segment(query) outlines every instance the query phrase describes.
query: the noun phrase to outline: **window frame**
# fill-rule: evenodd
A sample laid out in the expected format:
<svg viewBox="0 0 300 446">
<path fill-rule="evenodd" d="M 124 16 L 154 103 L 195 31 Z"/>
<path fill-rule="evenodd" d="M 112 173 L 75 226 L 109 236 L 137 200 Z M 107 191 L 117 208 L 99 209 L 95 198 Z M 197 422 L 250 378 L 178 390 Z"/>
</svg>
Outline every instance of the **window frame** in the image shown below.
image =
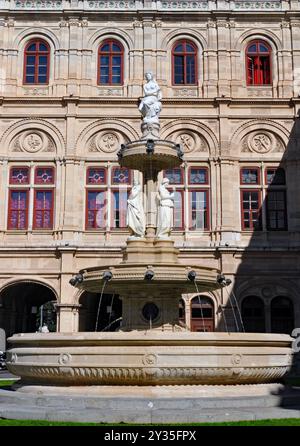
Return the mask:
<svg viewBox="0 0 300 446">
<path fill-rule="evenodd" d="M 196 188 L 204 186 L 210 186 L 209 170 L 208 167 L 204 166 L 189 166 L 188 169 L 188 187 L 196 187 Z M 206 171 L 206 181 L 203 183 L 192 183 L 191 180 L 191 170 L 193 169 L 201 169 Z"/>
<path fill-rule="evenodd" d="M 29 210 L 30 202 L 29 204 L 30 196 L 30 187 L 20 187 L 14 188 L 16 187 L 10 187 L 8 193 L 9 194 L 8 201 L 7 225 L 7 230 L 14 231 L 28 231 L 29 215 Z M 23 228 L 17 228 L 11 227 L 10 222 L 10 220 L 12 209 L 11 210 L 12 194 L 14 192 L 26 192 L 26 199 L 25 220 L 25 227 Z"/>
<path fill-rule="evenodd" d="M 171 62 L 172 76 L 172 86 L 198 86 L 198 46 L 191 40 L 186 38 L 182 38 L 177 40 L 173 45 L 171 54 L 172 54 Z M 187 83 L 186 74 L 186 59 L 187 55 L 193 55 L 194 59 L 195 69 L 194 67 L 195 83 Z M 175 83 L 175 55 L 179 56 L 183 56 L 183 71 L 184 69 L 183 78 L 183 83 Z M 194 49 L 195 53 L 189 53 L 185 50 L 181 53 L 175 53 L 175 48 L 181 44 L 185 46 L 185 49 L 187 43 L 191 45 Z"/>
<path fill-rule="evenodd" d="M 189 211 L 189 218 L 188 227 L 190 231 L 209 231 L 210 229 L 210 189 L 208 188 L 202 188 L 196 187 L 194 188 L 188 188 Z M 192 195 L 190 195 L 194 192 L 204 192 L 207 194 L 206 196 L 207 210 L 206 208 L 207 215 L 206 220 L 207 224 L 206 227 L 202 228 L 193 228 L 192 223 L 192 211 L 193 213 L 192 204 Z"/>
<path fill-rule="evenodd" d="M 54 208 L 55 204 L 54 195 L 55 188 L 53 186 L 52 188 L 46 187 L 38 188 L 40 187 L 35 187 L 33 193 L 33 210 L 32 225 L 32 229 L 35 230 L 42 231 L 46 231 L 53 230 L 54 222 Z M 36 226 L 36 212 L 38 211 L 36 208 L 36 196 L 38 192 L 51 192 L 52 200 L 51 205 L 52 203 L 50 210 L 50 223 L 51 223 L 50 227 L 43 227 L 41 228 Z M 42 212 L 45 212 L 44 208 Z"/>
<path fill-rule="evenodd" d="M 22 187 L 31 185 L 30 184 L 30 167 L 25 165 L 17 166 L 12 165 L 9 169 L 9 187 L 13 187 L 18 186 Z M 12 170 L 14 169 L 26 169 L 28 172 L 28 182 L 24 183 L 14 183 L 12 179 Z"/>
<path fill-rule="evenodd" d="M 42 186 L 49 187 L 55 187 L 56 178 L 55 175 L 55 167 L 50 165 L 40 166 L 39 165 L 34 167 L 34 187 L 38 187 Z M 53 182 L 51 183 L 38 183 L 37 180 L 37 170 L 39 169 L 50 169 L 52 170 Z"/>
<path fill-rule="evenodd" d="M 113 38 L 109 38 L 104 40 L 100 44 L 98 48 L 97 55 L 98 58 L 97 63 L 97 85 L 104 86 L 124 86 L 124 47 L 122 43 L 118 40 Z M 120 83 L 112 83 L 112 58 L 115 54 L 121 57 L 120 70 Z M 101 83 L 101 66 L 100 59 L 101 55 L 107 55 L 109 58 L 108 72 L 109 70 L 108 79 L 108 83 Z M 120 48 L 121 52 L 112 52 L 112 44 L 116 44 Z M 109 52 L 102 52 L 101 49 L 105 44 L 109 44 L 110 48 Z"/>
<path fill-rule="evenodd" d="M 88 166 L 86 170 L 86 183 L 85 183 L 87 187 L 103 187 L 107 186 L 107 168 L 104 166 Z M 88 182 L 89 176 L 89 171 L 92 169 L 100 169 L 104 171 L 104 182 L 102 183 L 90 183 Z"/>
<path fill-rule="evenodd" d="M 259 38 L 251 40 L 246 46 L 245 51 L 245 65 L 246 83 L 247 87 L 261 87 L 272 86 L 273 84 L 273 78 L 272 59 L 272 55 L 273 53 L 271 45 L 266 41 L 262 39 Z M 270 82 L 268 83 L 251 83 L 250 81 L 249 74 L 248 69 L 249 71 L 249 64 L 248 57 L 253 56 L 258 57 L 266 56 L 266 54 L 269 58 L 269 76 Z M 269 49 L 268 53 L 260 53 L 259 51 L 255 53 L 250 54 L 250 56 L 248 50 L 250 46 L 255 44 L 259 46 L 260 43 L 264 45 Z"/>
<path fill-rule="evenodd" d="M 268 188 L 266 190 L 265 199 L 266 203 L 265 207 L 266 211 L 266 227 L 267 231 L 275 232 L 282 231 L 287 231 L 288 227 L 287 220 L 287 198 L 286 189 L 279 188 L 272 186 L 274 187 Z M 284 211 L 283 209 L 284 215 L 284 227 L 282 228 L 270 228 L 269 224 L 270 220 L 269 219 L 269 215 L 270 211 L 268 207 L 269 199 L 269 193 L 271 192 L 282 192 L 284 196 L 284 201 L 283 199 L 284 205 Z M 276 226 L 278 221 L 276 217 Z M 277 215 L 277 210 L 276 213 Z"/>
<path fill-rule="evenodd" d="M 242 231 L 250 231 L 252 232 L 257 231 L 261 231 L 263 230 L 262 223 L 262 192 L 261 188 L 254 187 L 252 188 L 246 188 L 246 187 L 240 189 L 240 199 L 241 219 L 241 223 Z M 243 193 L 245 192 L 253 192 L 251 193 L 257 192 L 258 194 L 258 201 L 259 223 L 259 227 L 257 228 L 256 229 L 253 225 L 252 213 L 252 209 L 251 211 L 251 215 L 249 220 L 251 223 L 251 227 L 247 228 L 245 226 L 244 220 Z"/>
<path fill-rule="evenodd" d="M 264 170 L 264 183 L 267 188 L 271 187 L 272 188 L 285 188 L 286 186 L 286 172 L 284 168 L 279 166 L 266 166 Z M 283 169 L 285 182 L 282 184 L 274 184 L 270 183 L 270 185 L 267 180 L 267 172 L 268 170 L 272 170 L 276 171 L 280 169 L 281 171 Z"/>
<path fill-rule="evenodd" d="M 247 187 L 252 186 L 260 186 L 261 184 L 261 175 L 260 168 L 256 166 L 253 167 L 249 166 L 241 166 L 240 169 L 240 184 L 242 187 L 247 186 Z M 257 175 L 257 182 L 255 183 L 243 183 L 242 178 L 242 171 L 247 169 L 250 170 L 256 170 L 258 174 Z"/>
<path fill-rule="evenodd" d="M 126 187 L 130 187 L 132 183 L 132 170 L 126 167 L 114 166 L 112 166 L 111 171 L 111 179 L 110 184 L 112 188 L 118 186 Z M 116 184 L 113 180 L 114 176 L 114 173 L 117 169 L 122 170 L 128 170 L 128 182 L 124 183 L 123 182 L 117 183 Z"/>
<path fill-rule="evenodd" d="M 112 186 L 110 189 L 111 204 L 110 209 L 111 207 L 110 229 L 114 231 L 117 230 L 117 231 L 121 230 L 121 231 L 127 228 L 126 223 L 126 213 L 125 211 L 124 222 L 124 226 L 114 226 L 114 220 L 115 222 L 114 215 L 115 210 L 114 205 L 114 197 L 113 199 L 114 192 L 123 193 L 127 193 L 126 204 L 128 199 L 130 190 L 129 191 L 129 187 L 125 187 L 119 188 Z M 129 184 L 127 185 L 127 184 L 124 186 L 129 186 Z M 119 197 L 119 201 L 120 203 L 120 199 Z"/>
<path fill-rule="evenodd" d="M 88 196 L 89 192 L 94 192 L 98 193 L 100 192 L 104 192 L 104 200 L 108 201 L 107 200 L 108 194 L 108 190 L 107 185 L 105 185 L 101 188 L 97 187 L 86 187 L 86 193 L 85 214 L 85 231 L 102 231 L 106 229 L 107 225 L 107 218 L 105 219 L 104 217 L 104 225 L 101 227 L 89 227 L 88 224 L 88 214 L 89 210 L 88 205 L 89 201 L 88 200 Z M 106 209 L 106 213 L 108 213 L 108 209 Z M 95 210 L 92 211 L 95 212 Z M 94 185 L 97 186 L 99 185 Z"/>
<path fill-rule="evenodd" d="M 23 53 L 23 85 L 29 86 L 36 85 L 46 86 L 49 85 L 50 63 L 50 59 L 51 49 L 49 43 L 44 39 L 39 37 L 35 37 L 28 42 L 25 46 Z M 39 62 L 37 62 L 38 58 L 41 55 L 46 56 L 47 58 L 46 82 L 38 82 L 38 74 Z M 27 70 L 27 55 L 35 55 L 34 74 L 34 82 L 26 82 Z M 43 43 L 47 47 L 47 51 L 42 52 L 37 50 L 34 52 L 28 54 L 27 48 L 34 43 L 37 44 Z"/>
</svg>

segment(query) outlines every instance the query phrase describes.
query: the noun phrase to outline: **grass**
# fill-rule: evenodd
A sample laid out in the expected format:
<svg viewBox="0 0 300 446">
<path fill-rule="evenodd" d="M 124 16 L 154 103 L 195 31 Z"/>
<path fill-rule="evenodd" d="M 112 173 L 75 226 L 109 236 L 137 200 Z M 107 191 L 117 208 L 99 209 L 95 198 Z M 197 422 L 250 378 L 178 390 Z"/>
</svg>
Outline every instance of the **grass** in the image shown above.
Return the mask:
<svg viewBox="0 0 300 446">
<path fill-rule="evenodd" d="M 3 387 L 8 387 L 13 385 L 16 381 L 17 380 L 7 380 L 3 379 L 3 381 L 1 378 L 0 383 L 0 390 Z"/>
<path fill-rule="evenodd" d="M 133 428 L 141 426 L 150 428 L 154 426 L 159 426 L 159 424 L 155 425 L 147 424 L 127 424 L 123 423 L 119 424 L 93 423 L 65 422 L 59 422 L 40 420 L 20 420 L 0 419 L 0 426 L 71 426 L 84 426 L 107 427 L 114 426 L 119 428 L 123 427 L 130 431 L 129 427 Z M 202 423 L 178 424 L 168 424 L 160 425 L 163 426 L 177 427 L 184 426 L 212 426 L 210 427 L 219 426 L 300 426 L 300 419 L 296 418 L 291 418 L 287 419 L 272 419 L 249 421 L 228 422 L 210 423 Z"/>
</svg>

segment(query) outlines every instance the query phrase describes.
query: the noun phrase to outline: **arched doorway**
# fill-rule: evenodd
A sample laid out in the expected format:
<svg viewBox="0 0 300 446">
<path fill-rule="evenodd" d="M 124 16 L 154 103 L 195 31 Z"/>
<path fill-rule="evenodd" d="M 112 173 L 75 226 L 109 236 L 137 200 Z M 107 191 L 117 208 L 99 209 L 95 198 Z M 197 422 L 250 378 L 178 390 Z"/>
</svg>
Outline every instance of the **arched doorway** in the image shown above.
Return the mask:
<svg viewBox="0 0 300 446">
<path fill-rule="evenodd" d="M 117 294 L 103 294 L 102 299 L 100 293 L 96 293 L 84 292 L 79 299 L 80 308 L 79 313 L 79 332 L 92 331 L 110 331 L 110 332 L 118 330 L 121 324 L 122 314 L 122 302 Z M 98 324 L 96 330 L 96 325 L 98 310 L 99 310 Z"/>
<path fill-rule="evenodd" d="M 294 327 L 294 312 L 293 305 L 292 301 L 288 298 L 283 296 L 276 296 L 271 302 L 271 333 L 282 333 L 291 334 Z"/>
<path fill-rule="evenodd" d="M 45 285 L 34 282 L 20 282 L 6 287 L 0 294 L 0 327 L 4 329 L 7 337 L 19 332 L 28 333 L 35 332 L 39 330 L 41 323 L 47 324 L 49 331 L 56 331 L 56 314 L 54 302 L 56 302 L 56 297 L 53 291 Z"/>
<path fill-rule="evenodd" d="M 212 300 L 206 296 L 202 295 L 194 297 L 191 301 L 191 331 L 196 332 L 213 332 L 215 328 L 214 313 L 214 304 Z"/>
<path fill-rule="evenodd" d="M 242 318 L 246 332 L 258 333 L 262 333 L 266 331 L 265 324 L 265 310 L 264 303 L 260 297 L 254 296 L 248 296 L 243 300 L 241 309 L 242 311 Z"/>
</svg>

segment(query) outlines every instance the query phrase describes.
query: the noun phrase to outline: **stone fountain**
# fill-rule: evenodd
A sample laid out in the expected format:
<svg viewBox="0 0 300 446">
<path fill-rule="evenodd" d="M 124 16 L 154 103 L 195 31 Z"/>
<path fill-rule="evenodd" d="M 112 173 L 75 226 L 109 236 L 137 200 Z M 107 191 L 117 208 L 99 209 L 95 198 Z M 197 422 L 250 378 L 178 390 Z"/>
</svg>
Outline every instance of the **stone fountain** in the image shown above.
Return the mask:
<svg viewBox="0 0 300 446">
<path fill-rule="evenodd" d="M 120 294 L 123 304 L 123 320 L 119 332 L 16 334 L 8 340 L 10 347 L 7 354 L 7 366 L 11 372 L 21 377 L 21 388 L 58 389 L 77 392 L 80 387 L 86 393 L 90 386 L 107 395 L 110 391 L 115 395 L 127 388 L 132 396 L 153 387 L 166 385 L 181 386 L 191 385 L 199 388 L 205 384 L 251 384 L 276 382 L 288 372 L 292 361 L 291 336 L 281 334 L 237 333 L 209 333 L 189 332 L 179 321 L 178 303 L 182 293 L 195 293 L 195 281 L 199 292 L 214 290 L 225 284 L 219 270 L 198 265 L 183 265 L 178 259 L 178 251 L 170 237 L 171 231 L 174 194 L 169 191 L 167 178 L 158 184 L 158 172 L 182 165 L 183 155 L 180 146 L 168 141 L 159 139 L 159 114 L 161 110 L 161 91 L 151 73 L 147 73 L 144 95 L 138 107 L 143 117 L 141 139 L 122 146 L 118 153 L 119 165 L 143 172 L 143 186 L 135 181 L 128 202 L 127 222 L 131 232 L 123 252 L 123 261 L 118 265 L 83 269 L 71 280 L 71 284 L 83 290 L 98 293 L 102 291 Z M 142 195 L 146 196 L 146 203 L 142 204 Z"/>
</svg>

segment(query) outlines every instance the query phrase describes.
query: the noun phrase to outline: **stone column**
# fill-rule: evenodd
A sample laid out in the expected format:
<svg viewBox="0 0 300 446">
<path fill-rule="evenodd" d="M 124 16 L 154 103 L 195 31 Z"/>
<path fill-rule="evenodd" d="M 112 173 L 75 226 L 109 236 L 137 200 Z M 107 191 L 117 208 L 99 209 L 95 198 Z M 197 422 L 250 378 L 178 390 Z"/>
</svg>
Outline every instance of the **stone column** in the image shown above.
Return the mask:
<svg viewBox="0 0 300 446">
<path fill-rule="evenodd" d="M 67 332 L 69 333 L 78 332 L 79 322 L 79 311 L 80 305 L 72 304 L 56 304 L 57 312 L 57 332 Z"/>
<path fill-rule="evenodd" d="M 231 71 L 230 60 L 230 43 L 229 24 L 225 18 L 217 21 L 218 47 L 218 71 L 219 75 L 218 80 L 218 92 L 219 96 L 230 96 L 231 93 L 230 88 Z"/>
<path fill-rule="evenodd" d="M 156 200 L 158 183 L 157 178 L 158 173 L 157 170 L 153 169 L 152 172 L 145 171 L 143 174 L 144 182 L 144 193 L 146 197 L 146 207 L 145 211 L 146 215 L 146 238 L 155 238 L 155 232 L 157 224 L 156 222 L 157 214 L 157 205 Z"/>
<path fill-rule="evenodd" d="M 75 263 L 75 253 L 74 249 L 65 247 L 58 249 L 58 255 L 60 255 L 60 263 L 61 261 L 60 269 L 61 273 L 60 288 L 60 297 L 57 306 L 57 331 L 62 332 L 78 332 L 79 318 L 78 312 L 80 305 L 75 302 L 75 294 L 77 290 L 69 284 L 69 281 L 77 270 Z"/>
</svg>

